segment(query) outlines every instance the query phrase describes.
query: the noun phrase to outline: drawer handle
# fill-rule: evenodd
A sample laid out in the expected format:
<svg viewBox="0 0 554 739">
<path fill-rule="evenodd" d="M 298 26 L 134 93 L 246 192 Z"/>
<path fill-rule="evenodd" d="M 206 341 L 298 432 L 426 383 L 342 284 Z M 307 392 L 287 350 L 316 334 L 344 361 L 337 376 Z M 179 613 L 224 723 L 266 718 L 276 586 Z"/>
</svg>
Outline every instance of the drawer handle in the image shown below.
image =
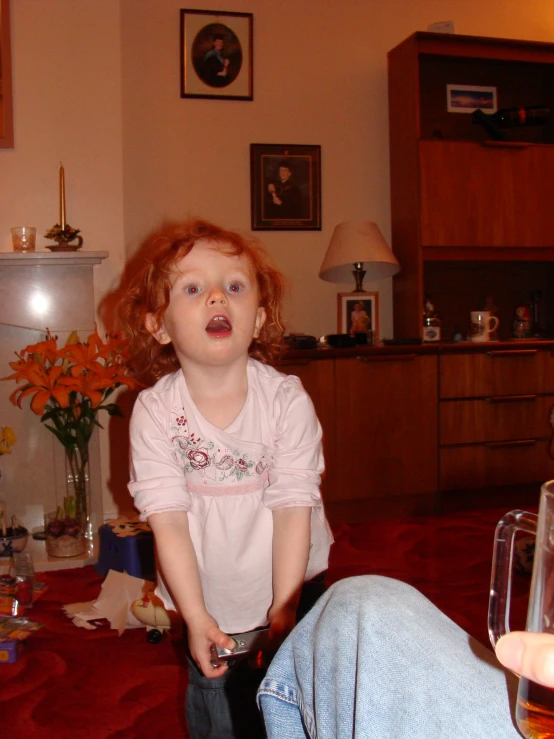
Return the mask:
<svg viewBox="0 0 554 739">
<path fill-rule="evenodd" d="M 414 360 L 418 355 L 414 353 L 412 354 L 386 355 L 377 355 L 370 357 L 365 357 L 359 356 L 355 358 L 358 360 L 367 363 L 371 363 L 376 361 L 381 362 L 404 361 L 410 361 Z"/>
<path fill-rule="evenodd" d="M 499 141 L 495 141 L 487 140 L 481 143 L 483 146 L 499 148 L 524 149 L 533 145 L 526 142 L 517 142 Z"/>
<path fill-rule="evenodd" d="M 527 440 L 522 440 L 499 442 L 490 442 L 485 444 L 486 447 L 493 449 L 498 449 L 510 447 L 516 447 L 531 446 L 536 443 L 536 439 L 529 439 Z"/>
<path fill-rule="evenodd" d="M 487 402 L 492 404 L 497 403 L 511 402 L 526 401 L 532 401 L 536 400 L 536 395 L 528 394 L 530 395 L 523 395 L 501 396 L 495 396 L 487 397 L 486 400 Z"/>
<path fill-rule="evenodd" d="M 519 350 L 495 350 L 486 352 L 488 356 L 492 358 L 505 357 L 522 356 L 526 356 L 530 357 L 535 355 L 538 351 L 535 349 L 523 349 Z"/>
</svg>

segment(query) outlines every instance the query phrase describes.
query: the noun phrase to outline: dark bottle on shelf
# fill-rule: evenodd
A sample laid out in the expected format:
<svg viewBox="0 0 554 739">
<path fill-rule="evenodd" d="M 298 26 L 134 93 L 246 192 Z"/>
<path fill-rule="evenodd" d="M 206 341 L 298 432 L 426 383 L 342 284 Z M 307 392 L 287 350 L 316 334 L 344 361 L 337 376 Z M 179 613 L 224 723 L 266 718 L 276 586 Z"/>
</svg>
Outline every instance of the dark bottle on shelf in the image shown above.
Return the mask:
<svg viewBox="0 0 554 739">
<path fill-rule="evenodd" d="M 538 106 L 536 107 L 531 107 L 509 108 L 501 109 L 488 117 L 494 124 L 502 128 L 506 128 L 533 125 L 542 125 L 548 123 L 550 116 L 550 108 Z"/>
<path fill-rule="evenodd" d="M 548 107 L 536 107 L 508 108 L 499 110 L 493 114 L 486 114 L 480 109 L 475 110 L 472 115 L 472 121 L 479 124 L 486 130 L 493 140 L 501 141 L 506 140 L 506 135 L 502 129 L 545 124 L 549 121 L 550 115 L 550 111 Z"/>
</svg>

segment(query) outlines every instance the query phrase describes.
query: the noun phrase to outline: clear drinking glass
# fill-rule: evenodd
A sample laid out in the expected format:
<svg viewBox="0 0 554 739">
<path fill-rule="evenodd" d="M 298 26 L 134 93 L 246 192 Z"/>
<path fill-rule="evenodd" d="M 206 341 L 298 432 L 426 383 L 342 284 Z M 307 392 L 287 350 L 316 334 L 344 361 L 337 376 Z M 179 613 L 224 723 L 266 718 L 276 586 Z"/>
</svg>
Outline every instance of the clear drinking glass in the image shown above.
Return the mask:
<svg viewBox="0 0 554 739">
<path fill-rule="evenodd" d="M 12 554 L 12 567 L 13 575 L 16 580 L 16 597 L 19 606 L 18 610 L 32 607 L 35 581 L 36 579 L 32 555 L 28 552 L 20 552 Z"/>
<path fill-rule="evenodd" d="M 11 228 L 13 249 L 14 252 L 35 252 L 36 227 L 21 226 L 18 227 Z"/>
<path fill-rule="evenodd" d="M 554 633 L 554 481 L 548 481 L 541 488 L 539 515 L 520 510 L 510 511 L 498 524 L 495 535 L 489 606 L 489 636 L 494 647 L 500 637 L 509 631 L 509 616 L 515 534 L 519 531 L 536 536 L 535 551 L 526 626 L 528 632 Z M 535 739 L 539 737 L 554 736 L 554 689 L 544 687 L 520 676 L 516 712 L 516 720 L 521 733 L 528 739 Z"/>
</svg>

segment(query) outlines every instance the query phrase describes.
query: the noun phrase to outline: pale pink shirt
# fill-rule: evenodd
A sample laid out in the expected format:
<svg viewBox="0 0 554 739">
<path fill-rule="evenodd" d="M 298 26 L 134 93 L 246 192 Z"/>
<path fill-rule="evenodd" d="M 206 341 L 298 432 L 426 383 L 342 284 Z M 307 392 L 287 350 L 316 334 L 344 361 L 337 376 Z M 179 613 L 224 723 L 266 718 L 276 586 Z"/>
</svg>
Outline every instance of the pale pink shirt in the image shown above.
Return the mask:
<svg viewBox="0 0 554 739">
<path fill-rule="evenodd" d="M 188 510 L 190 534 L 197 558 L 207 610 L 226 633 L 239 633 L 267 624 L 267 614 L 272 602 L 272 563 L 273 509 L 292 506 L 311 506 L 311 547 L 306 579 L 310 579 L 327 568 L 332 536 L 324 514 L 319 487 L 323 465 L 321 428 L 311 401 L 297 377 L 281 374 L 273 368 L 250 359 L 247 367 L 248 391 L 245 403 L 235 420 L 224 430 L 215 427 L 200 414 L 189 393 L 183 373 L 179 371 L 160 379 L 154 387 L 143 391 L 136 402 L 131 419 L 131 480 L 129 488 L 143 521 L 154 512 Z M 159 577 L 157 592 L 167 608 L 175 608 L 163 580 Z"/>
</svg>

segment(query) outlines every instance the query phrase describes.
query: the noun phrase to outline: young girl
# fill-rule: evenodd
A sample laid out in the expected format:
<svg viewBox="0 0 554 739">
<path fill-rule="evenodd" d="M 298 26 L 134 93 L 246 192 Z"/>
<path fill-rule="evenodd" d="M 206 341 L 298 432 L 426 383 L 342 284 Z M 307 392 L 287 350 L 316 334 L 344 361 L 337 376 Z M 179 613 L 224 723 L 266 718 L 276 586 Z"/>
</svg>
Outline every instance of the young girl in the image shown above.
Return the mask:
<svg viewBox="0 0 554 739">
<path fill-rule="evenodd" d="M 263 735 L 263 729 L 238 728 L 236 711 L 244 718 L 244 705 L 237 708 L 229 694 L 243 700 L 246 688 L 232 688 L 237 681 L 253 681 L 244 664 L 229 668 L 211 665 L 210 644 L 232 648 L 230 635 L 270 625 L 270 639 L 277 644 L 294 626 L 303 583 L 327 569 L 331 536 L 323 511 L 319 487 L 323 465 L 320 426 L 312 404 L 297 377 L 284 375 L 266 364 L 278 351 L 283 331 L 279 316 L 284 280 L 257 243 L 203 221 L 192 220 L 151 237 L 133 262 L 137 267 L 119 307 L 124 326 L 131 339 L 136 362 L 160 378 L 154 386 L 140 393 L 131 418 L 131 493 L 143 520 L 148 520 L 154 534 L 161 573 L 157 591 L 167 608 L 179 610 L 186 624 L 191 661 L 187 699 L 187 719 L 191 737 L 241 737 Z M 254 695 L 261 676 L 250 685 L 250 722 L 256 719 Z"/>
</svg>

